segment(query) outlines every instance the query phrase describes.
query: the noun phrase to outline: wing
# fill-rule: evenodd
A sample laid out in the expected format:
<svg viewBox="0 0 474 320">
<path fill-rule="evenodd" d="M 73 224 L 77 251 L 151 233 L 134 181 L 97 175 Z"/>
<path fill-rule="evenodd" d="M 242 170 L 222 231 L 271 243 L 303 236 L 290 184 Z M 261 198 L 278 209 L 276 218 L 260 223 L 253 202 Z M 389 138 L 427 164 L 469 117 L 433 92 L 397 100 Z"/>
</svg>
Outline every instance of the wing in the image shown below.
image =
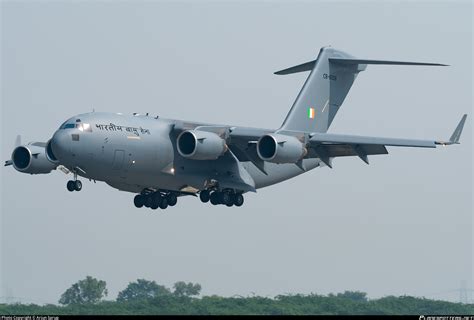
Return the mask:
<svg viewBox="0 0 474 320">
<path fill-rule="evenodd" d="M 298 136 L 306 141 L 306 146 L 308 151 L 305 158 L 318 158 L 329 167 L 332 167 L 331 159 L 336 157 L 351 156 L 357 156 L 366 163 L 369 164 L 368 155 L 375 155 L 388 154 L 386 146 L 397 147 L 409 147 L 436 148 L 437 145 L 445 145 L 458 144 L 467 116 L 464 114 L 449 140 L 445 141 L 392 138 L 374 137 L 350 135 L 330 134 L 324 133 L 278 132 L 279 133 Z M 230 133 L 231 140 L 230 147 L 240 161 L 250 161 L 265 173 L 264 161 L 259 158 L 256 149 L 256 145 L 259 138 L 263 135 L 269 133 L 269 130 L 244 128 L 240 130 L 238 128 Z"/>
<path fill-rule="evenodd" d="M 231 128 L 229 136 L 230 138 L 229 148 L 230 148 L 239 161 L 249 161 L 253 163 L 259 170 L 266 174 L 264 162 L 257 154 L 257 143 L 260 138 L 266 134 L 274 132 L 274 130 L 251 128 L 235 127 Z"/>
<path fill-rule="evenodd" d="M 333 158 L 347 156 L 357 156 L 366 163 L 369 164 L 368 155 L 375 155 L 388 154 L 386 147 L 409 147 L 436 148 L 437 145 L 445 145 L 458 144 L 467 115 L 464 114 L 449 140 L 445 141 L 433 140 L 424 140 L 392 138 L 320 133 L 297 132 L 293 131 L 276 131 L 278 134 L 282 134 L 296 136 L 305 143 L 308 152 L 304 158 L 318 158 L 329 167 L 332 167 L 331 160 Z M 174 129 L 178 131 L 193 129 L 213 132 L 225 138 L 229 148 L 237 159 L 242 162 L 250 161 L 266 175 L 265 166 L 265 162 L 258 156 L 257 149 L 257 142 L 263 135 L 274 133 L 275 130 L 243 127 L 214 125 L 208 125 L 187 123 L 185 124 L 177 124 Z"/>
<path fill-rule="evenodd" d="M 416 140 L 391 138 L 371 137 L 347 135 L 329 134 L 322 134 L 316 133 L 310 135 L 308 153 L 308 157 L 313 158 L 320 158 L 327 166 L 332 167 L 330 158 L 345 156 L 357 156 L 366 163 L 369 164 L 368 155 L 389 154 L 385 146 L 411 147 L 436 148 L 436 141 L 428 140 Z"/>
<path fill-rule="evenodd" d="M 426 140 L 372 137 L 349 135 L 328 134 L 314 133 L 310 134 L 308 156 L 320 158 L 325 164 L 331 167 L 330 158 L 342 156 L 357 156 L 366 163 L 369 164 L 367 155 L 388 154 L 385 146 L 404 147 L 436 148 L 437 145 L 444 145 L 459 144 L 459 140 L 467 117 L 465 113 L 448 141 Z"/>
</svg>

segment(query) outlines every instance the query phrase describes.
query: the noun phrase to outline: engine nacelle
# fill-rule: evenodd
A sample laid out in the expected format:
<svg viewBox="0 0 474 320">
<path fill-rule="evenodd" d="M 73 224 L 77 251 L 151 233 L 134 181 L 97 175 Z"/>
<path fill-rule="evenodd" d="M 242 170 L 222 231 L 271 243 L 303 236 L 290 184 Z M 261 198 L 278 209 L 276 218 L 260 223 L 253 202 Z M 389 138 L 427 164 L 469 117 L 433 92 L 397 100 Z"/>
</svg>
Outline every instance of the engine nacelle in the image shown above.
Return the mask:
<svg viewBox="0 0 474 320">
<path fill-rule="evenodd" d="M 14 149 L 11 157 L 13 166 L 16 170 L 24 173 L 37 174 L 44 174 L 49 173 L 58 166 L 57 160 L 52 152 L 50 146 L 48 153 L 47 150 L 49 145 L 49 141 L 44 147 L 44 143 L 34 143 L 26 145 L 19 146 Z"/>
<path fill-rule="evenodd" d="M 296 137 L 278 134 L 267 134 L 260 138 L 257 144 L 257 151 L 258 155 L 262 160 L 275 163 L 294 163 L 300 160 L 307 154 L 307 150 L 302 142 L 297 139 Z"/>
<path fill-rule="evenodd" d="M 181 133 L 177 139 L 177 148 L 180 155 L 186 158 L 196 160 L 215 160 L 226 152 L 228 148 L 226 144 L 226 141 L 214 133 L 210 132 L 195 130 L 189 130 Z"/>
</svg>

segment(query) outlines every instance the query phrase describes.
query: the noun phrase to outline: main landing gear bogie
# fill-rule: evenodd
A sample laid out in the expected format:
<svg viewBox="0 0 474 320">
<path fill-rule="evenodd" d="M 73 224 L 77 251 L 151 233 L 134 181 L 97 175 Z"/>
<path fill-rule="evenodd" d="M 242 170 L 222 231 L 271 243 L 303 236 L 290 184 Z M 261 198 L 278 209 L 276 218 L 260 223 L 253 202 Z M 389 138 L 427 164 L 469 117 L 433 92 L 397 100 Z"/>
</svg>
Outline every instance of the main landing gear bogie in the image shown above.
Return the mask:
<svg viewBox="0 0 474 320">
<path fill-rule="evenodd" d="M 210 202 L 213 205 L 218 205 L 220 204 L 225 205 L 228 207 L 236 206 L 238 207 L 242 206 L 244 202 L 244 198 L 241 193 L 237 193 L 231 190 L 216 191 L 202 190 L 199 196 L 201 201 L 204 203 Z"/>
<path fill-rule="evenodd" d="M 146 194 L 139 194 L 134 197 L 134 204 L 136 208 L 146 207 L 155 210 L 159 208 L 161 209 L 165 209 L 169 206 L 173 206 L 177 204 L 177 195 L 171 192 L 165 194 L 158 191 Z"/>
</svg>

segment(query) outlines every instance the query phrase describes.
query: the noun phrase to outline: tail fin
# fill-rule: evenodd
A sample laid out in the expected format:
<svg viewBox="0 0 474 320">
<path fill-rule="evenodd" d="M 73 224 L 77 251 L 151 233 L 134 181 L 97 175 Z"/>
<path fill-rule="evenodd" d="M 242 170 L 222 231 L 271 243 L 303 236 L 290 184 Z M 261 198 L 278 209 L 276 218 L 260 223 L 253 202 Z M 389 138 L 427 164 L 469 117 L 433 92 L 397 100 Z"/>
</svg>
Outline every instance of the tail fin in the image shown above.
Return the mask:
<svg viewBox="0 0 474 320">
<path fill-rule="evenodd" d="M 314 132 L 326 132 L 330 126 L 336 114 L 343 102 L 359 72 L 366 69 L 367 64 L 410 65 L 431 65 L 444 66 L 441 64 L 371 60 L 356 59 L 348 54 L 330 47 L 322 47 L 316 60 L 312 61 L 276 72 L 274 74 L 283 75 L 306 71 L 311 71 L 303 87 L 297 97 L 284 122 L 279 130 Z"/>
</svg>

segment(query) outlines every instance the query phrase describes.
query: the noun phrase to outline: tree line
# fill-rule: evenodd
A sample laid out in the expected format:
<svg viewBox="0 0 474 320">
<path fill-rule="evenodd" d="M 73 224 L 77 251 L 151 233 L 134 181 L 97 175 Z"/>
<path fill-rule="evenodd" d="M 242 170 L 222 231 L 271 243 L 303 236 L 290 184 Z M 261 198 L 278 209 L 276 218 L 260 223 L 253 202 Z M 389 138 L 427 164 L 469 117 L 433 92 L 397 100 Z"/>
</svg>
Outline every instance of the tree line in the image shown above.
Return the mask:
<svg viewBox="0 0 474 320">
<path fill-rule="evenodd" d="M 474 304 L 463 304 L 405 296 L 396 297 L 390 296 L 378 299 L 368 299 L 366 293 L 358 291 L 346 291 L 342 293 L 323 295 L 313 294 L 305 295 L 299 294 L 279 295 L 273 298 L 256 296 L 246 297 L 239 296 L 229 297 L 223 297 L 215 295 L 199 297 L 201 290 L 201 284 L 179 281 L 170 288 L 145 279 L 138 279 L 128 284 L 126 288 L 120 291 L 115 301 L 104 300 L 108 293 L 105 281 L 88 276 L 86 278 L 75 283 L 63 293 L 58 301 L 60 305 L 49 304 L 41 306 L 33 304 L 0 304 L 0 315 L 31 314 L 37 315 L 92 314 L 114 315 L 141 314 L 196 314 L 200 315 L 215 314 L 269 314 L 273 315 L 288 314 L 326 314 L 330 315 L 353 314 L 436 314 L 463 315 L 474 314 Z"/>
<path fill-rule="evenodd" d="M 119 292 L 116 301 L 120 303 L 145 300 L 167 296 L 173 296 L 179 298 L 196 296 L 200 294 L 201 288 L 200 284 L 187 283 L 182 281 L 176 282 L 173 287 L 173 291 L 168 288 L 153 281 L 142 279 L 138 279 L 134 282 L 129 283 L 125 289 Z M 102 301 L 107 296 L 108 292 L 105 281 L 94 278 L 88 275 L 86 278 L 75 283 L 60 296 L 59 304 L 64 305 L 96 304 Z"/>
</svg>

